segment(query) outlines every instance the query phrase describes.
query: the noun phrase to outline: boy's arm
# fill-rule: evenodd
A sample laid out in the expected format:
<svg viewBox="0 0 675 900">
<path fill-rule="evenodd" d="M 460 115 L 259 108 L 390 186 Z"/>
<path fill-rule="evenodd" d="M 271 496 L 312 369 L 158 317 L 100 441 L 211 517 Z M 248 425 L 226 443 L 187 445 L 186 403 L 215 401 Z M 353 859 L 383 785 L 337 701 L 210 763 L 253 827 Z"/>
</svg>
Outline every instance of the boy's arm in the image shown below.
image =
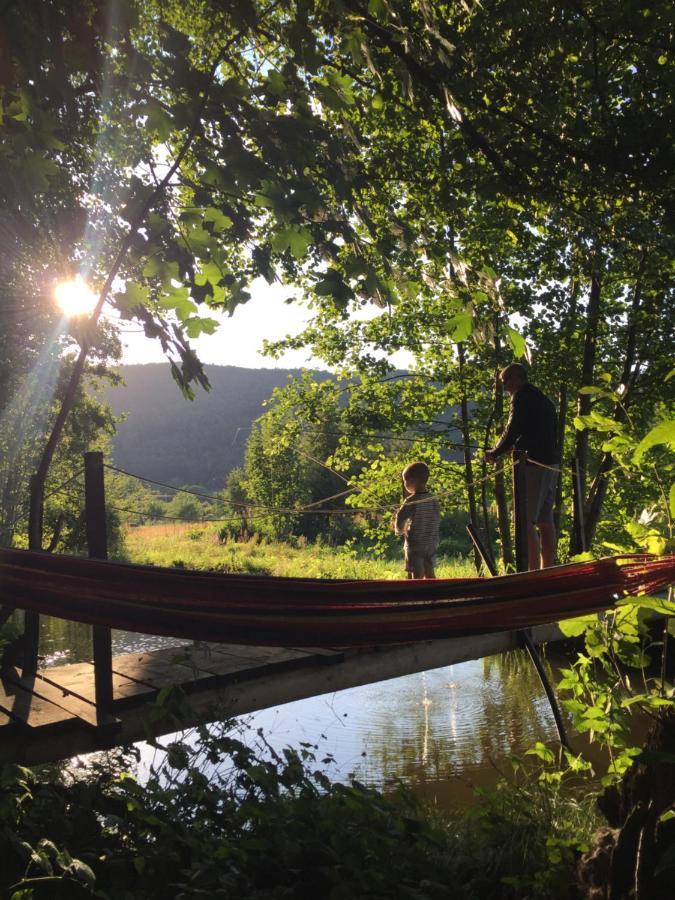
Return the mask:
<svg viewBox="0 0 675 900">
<path fill-rule="evenodd" d="M 396 535 L 400 536 L 405 534 L 407 529 L 406 524 L 412 521 L 414 514 L 414 508 L 405 500 L 397 512 L 394 521 L 394 530 Z"/>
</svg>

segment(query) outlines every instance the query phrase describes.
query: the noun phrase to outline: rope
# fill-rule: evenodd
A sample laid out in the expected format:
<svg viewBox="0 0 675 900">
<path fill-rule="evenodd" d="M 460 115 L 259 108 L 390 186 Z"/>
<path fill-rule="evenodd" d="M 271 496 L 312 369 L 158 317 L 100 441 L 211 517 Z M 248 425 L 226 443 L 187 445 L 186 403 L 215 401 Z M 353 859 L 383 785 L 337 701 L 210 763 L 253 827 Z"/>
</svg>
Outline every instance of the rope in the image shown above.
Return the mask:
<svg viewBox="0 0 675 900">
<path fill-rule="evenodd" d="M 44 499 L 48 498 L 54 494 L 63 492 L 63 488 L 71 483 L 81 476 L 84 472 L 84 468 L 82 468 L 76 472 L 76 473 L 61 484 L 44 495 Z"/>
<path fill-rule="evenodd" d="M 558 473 L 559 474 L 563 472 L 563 470 L 561 467 L 557 467 L 545 464 L 541 462 L 528 457 L 524 462 L 527 464 L 532 464 L 541 468 Z M 515 462 L 514 465 L 520 464 L 519 462 Z"/>
<path fill-rule="evenodd" d="M 110 464 L 104 463 L 104 467 L 117 472 L 142 481 L 164 487 L 179 493 L 184 493 L 217 502 L 227 506 L 239 507 L 244 506 L 248 509 L 259 509 L 275 514 L 298 514 L 307 511 L 317 514 L 350 514 L 354 512 L 367 512 L 388 511 L 390 507 L 366 508 L 355 508 L 347 510 L 317 510 L 312 507 L 360 489 L 356 487 L 351 487 L 346 491 L 322 499 L 301 507 L 277 507 L 264 504 L 252 504 L 229 500 L 189 489 L 181 488 L 135 474 Z M 200 521 L 222 521 L 222 519 L 203 519 Z"/>
</svg>

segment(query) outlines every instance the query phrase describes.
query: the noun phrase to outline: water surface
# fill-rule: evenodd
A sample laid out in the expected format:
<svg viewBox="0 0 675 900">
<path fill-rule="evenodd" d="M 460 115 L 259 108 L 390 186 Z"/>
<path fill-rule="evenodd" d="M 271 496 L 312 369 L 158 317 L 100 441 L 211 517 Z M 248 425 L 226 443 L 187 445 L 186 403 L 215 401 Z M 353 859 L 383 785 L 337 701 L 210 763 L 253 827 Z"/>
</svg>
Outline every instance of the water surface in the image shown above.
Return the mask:
<svg viewBox="0 0 675 900">
<path fill-rule="evenodd" d="M 305 742 L 311 746 L 318 762 L 330 756 L 333 761 L 319 764 L 332 778 L 345 779 L 354 774 L 361 782 L 381 788 L 402 780 L 418 793 L 444 806 L 469 802 L 474 787 L 492 784 L 503 774 L 510 774 L 510 755 L 522 753 L 536 741 L 557 742 L 555 724 L 535 670 L 524 652 L 516 651 L 276 706 L 238 719 L 251 736 L 260 728 L 269 742 L 277 750 Z M 42 618 L 40 651 L 47 666 L 91 660 L 90 628 L 78 623 Z M 189 644 L 174 639 L 112 631 L 113 655 Z M 141 746 L 143 764 L 150 765 L 155 749 Z"/>
</svg>

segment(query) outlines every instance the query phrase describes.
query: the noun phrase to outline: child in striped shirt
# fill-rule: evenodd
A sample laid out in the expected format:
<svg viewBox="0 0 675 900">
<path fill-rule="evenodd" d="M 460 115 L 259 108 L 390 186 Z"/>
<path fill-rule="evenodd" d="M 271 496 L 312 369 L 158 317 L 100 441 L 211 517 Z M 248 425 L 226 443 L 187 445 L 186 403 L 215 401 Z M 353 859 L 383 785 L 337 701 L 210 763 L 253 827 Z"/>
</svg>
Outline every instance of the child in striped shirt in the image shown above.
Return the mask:
<svg viewBox="0 0 675 900">
<path fill-rule="evenodd" d="M 406 497 L 395 517 L 394 526 L 395 534 L 404 536 L 404 546 L 405 566 L 409 578 L 435 578 L 435 555 L 437 551 L 439 538 L 440 510 L 438 500 L 426 489 L 430 470 L 425 462 L 416 461 L 403 468 L 402 477 Z"/>
</svg>

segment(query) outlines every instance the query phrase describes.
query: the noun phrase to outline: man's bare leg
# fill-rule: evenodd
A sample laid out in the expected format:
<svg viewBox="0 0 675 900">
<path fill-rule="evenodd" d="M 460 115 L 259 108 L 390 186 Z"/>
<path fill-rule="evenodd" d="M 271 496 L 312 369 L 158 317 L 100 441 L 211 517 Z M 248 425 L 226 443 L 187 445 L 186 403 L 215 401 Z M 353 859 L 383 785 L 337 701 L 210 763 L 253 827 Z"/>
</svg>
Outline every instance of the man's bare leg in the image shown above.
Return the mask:
<svg viewBox="0 0 675 900">
<path fill-rule="evenodd" d="M 528 522 L 528 530 L 527 534 L 528 540 L 528 566 L 529 570 L 540 569 L 541 547 L 539 534 L 534 524 Z"/>
<path fill-rule="evenodd" d="M 540 537 L 542 567 L 550 567 L 556 565 L 556 551 L 557 537 L 554 522 L 543 522 L 538 525 Z"/>
</svg>

